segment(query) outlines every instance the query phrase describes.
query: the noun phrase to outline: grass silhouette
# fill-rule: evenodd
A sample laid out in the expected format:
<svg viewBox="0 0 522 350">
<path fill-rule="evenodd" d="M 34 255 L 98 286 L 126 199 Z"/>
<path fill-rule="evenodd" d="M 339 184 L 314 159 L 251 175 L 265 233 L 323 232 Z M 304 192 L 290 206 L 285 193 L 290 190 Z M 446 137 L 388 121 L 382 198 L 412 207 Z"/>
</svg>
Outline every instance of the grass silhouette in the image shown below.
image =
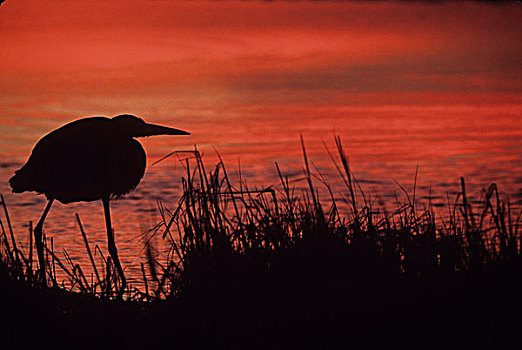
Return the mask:
<svg viewBox="0 0 522 350">
<path fill-rule="evenodd" d="M 461 179 L 459 195 L 449 204 L 447 218 L 437 220 L 432 210 L 416 207 L 415 192 L 391 214 L 369 203 L 353 175 L 341 142 L 337 137 L 337 160 L 330 154 L 346 188 L 344 196 L 337 196 L 322 176 L 311 171 L 303 142 L 304 174 L 308 190 L 297 191 L 276 165 L 281 184 L 251 190 L 243 181 L 233 184 L 222 161 L 208 172 L 198 150 L 185 160 L 186 175 L 182 180 L 183 190 L 177 206 L 171 210 L 161 207 L 162 221 L 151 231 L 169 241 L 170 249 L 167 264 L 155 260 L 152 245 L 147 245 L 146 254 L 148 263 L 142 267 L 145 290 L 127 287 L 124 300 L 116 300 L 122 284 L 109 257 L 103 268 L 97 267 L 79 217 L 78 222 L 92 266 L 93 278 L 86 278 L 81 267 L 68 258 L 63 262 L 54 254 L 52 241 L 47 243 L 48 276 L 53 288 L 41 288 L 32 257 L 32 247 L 26 255 L 16 245 L 6 205 L 2 198 L 6 226 L 0 221 L 2 233 L 1 280 L 9 295 L 2 299 L 18 298 L 24 307 L 22 312 L 13 311 L 22 320 L 40 310 L 40 320 L 51 318 L 53 327 L 75 327 L 70 336 L 84 337 L 94 325 L 111 325 L 104 344 L 120 347 L 163 346 L 237 348 L 313 348 L 341 344 L 362 348 L 502 348 L 515 339 L 520 325 L 522 258 L 521 212 L 514 213 L 508 200 L 502 198 L 495 184 L 484 190 L 479 205 L 472 206 L 467 194 L 465 180 Z M 56 268 L 64 269 L 69 279 L 67 289 L 78 293 L 67 293 L 56 279 Z M 48 341 L 36 344 L 57 347 L 56 343 Z M 55 330 L 43 328 L 42 337 Z M 88 341 L 76 345 L 87 347 L 93 345 Z M 39 300 L 36 306 L 27 300 Z"/>
</svg>

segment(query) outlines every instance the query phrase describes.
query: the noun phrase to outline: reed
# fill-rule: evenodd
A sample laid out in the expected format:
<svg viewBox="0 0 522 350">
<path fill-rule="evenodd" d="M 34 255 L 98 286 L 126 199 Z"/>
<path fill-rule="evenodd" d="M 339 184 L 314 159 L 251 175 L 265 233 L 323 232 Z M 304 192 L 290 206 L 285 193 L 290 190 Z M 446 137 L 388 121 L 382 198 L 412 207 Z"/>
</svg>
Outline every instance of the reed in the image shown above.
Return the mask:
<svg viewBox="0 0 522 350">
<path fill-rule="evenodd" d="M 460 182 L 461 191 L 452 203 L 448 198 L 448 215 L 438 221 L 432 208 L 420 210 L 415 198 L 416 178 L 412 195 L 402 188 L 408 201 L 389 214 L 385 208 L 376 208 L 367 198 L 352 171 L 340 138 L 335 137 L 336 155 L 326 149 L 345 186 L 344 193 L 336 193 L 320 173 L 312 171 L 303 139 L 302 144 L 304 168 L 303 173 L 307 187 L 297 192 L 276 162 L 280 183 L 266 187 L 250 189 L 239 172 L 239 182 L 233 184 L 222 159 L 208 172 L 198 149 L 182 160 L 187 171 L 182 179 L 182 192 L 176 207 L 171 211 L 159 204 L 161 222 L 149 231 L 151 235 L 160 234 L 169 243 L 170 249 L 165 266 L 155 259 L 150 236 L 145 245 L 145 260 L 155 289 L 151 287 L 142 264 L 144 291 L 129 286 L 125 297 L 147 300 L 181 297 L 191 293 L 206 293 L 213 288 L 222 288 L 223 293 L 233 290 L 252 291 L 264 284 L 290 288 L 337 282 L 336 287 L 343 289 L 360 282 L 373 284 L 406 279 L 432 278 L 439 279 L 446 275 L 467 272 L 493 271 L 500 267 L 520 265 L 522 236 L 520 230 L 522 211 L 514 212 L 508 199 L 503 199 L 495 184 L 483 190 L 480 205 L 473 207 L 469 201 L 464 178 Z M 45 243 L 51 284 L 110 299 L 120 294 L 120 285 L 112 263 L 96 246 L 94 251 L 99 254 L 104 267 L 97 266 L 78 214 L 77 220 L 91 264 L 90 278 L 85 275 L 81 266 L 74 263 L 65 250 L 65 264 Z M 12 278 L 38 285 L 32 251 L 32 224 L 29 230 L 29 252 L 27 256 L 17 245 L 5 201 L 1 198 L 7 232 L 1 219 L 2 263 L 7 267 Z M 67 283 L 56 281 L 56 266 L 68 276 Z"/>
<path fill-rule="evenodd" d="M 170 217 L 162 220 L 163 236 L 170 240 L 172 268 L 164 270 L 170 296 L 181 296 L 187 293 L 209 294 L 213 288 L 223 288 L 223 292 L 259 288 L 262 283 L 278 285 L 293 284 L 300 286 L 326 282 L 317 280 L 317 275 L 330 276 L 340 288 L 346 288 L 361 281 L 384 284 L 391 280 L 432 278 L 438 280 L 449 274 L 491 271 L 508 266 L 519 266 L 521 255 L 520 212 L 513 214 L 509 200 L 502 200 L 495 184 L 482 192 L 481 206 L 473 208 L 468 198 L 464 179 L 461 179 L 461 190 L 446 221 L 438 222 L 432 209 L 419 210 L 415 203 L 415 184 L 411 197 L 405 190 L 408 201 L 389 215 L 383 208 L 375 208 L 367 202 L 366 197 L 352 173 L 340 139 L 336 138 L 338 162 L 336 166 L 348 192 L 347 203 L 338 203 L 332 189 L 320 174 L 314 174 L 311 170 L 303 141 L 304 174 L 308 190 L 298 194 L 276 163 L 276 168 L 280 178 L 280 186 L 251 189 L 244 182 L 233 184 L 222 161 L 218 162 L 213 171 L 207 172 L 200 154 L 196 149 L 193 162 L 185 159 L 186 175 L 182 180 L 183 192 Z M 323 202 L 319 193 L 326 193 L 328 200 Z"/>
<path fill-rule="evenodd" d="M 341 190 L 332 188 L 323 175 L 313 169 L 303 141 L 303 171 L 306 187 L 301 189 L 291 182 L 276 163 L 279 184 L 251 189 L 239 172 L 234 183 L 221 158 L 209 171 L 197 149 L 183 160 L 186 172 L 181 180 L 182 191 L 176 206 L 170 210 L 159 203 L 160 222 L 147 232 L 141 271 L 145 291 L 129 284 L 123 292 L 114 265 L 96 244 L 92 252 L 79 216 L 76 217 L 91 267 L 80 267 L 64 250 L 62 259 L 55 254 L 53 240 L 44 237 L 50 287 L 40 285 L 37 261 L 33 261 L 31 237 L 27 254 L 21 248 L 11 227 L 5 201 L 1 197 L 4 217 L 0 217 L 0 291 L 6 292 L 6 281 L 15 281 L 44 292 L 36 295 L 43 305 L 52 305 L 35 314 L 34 308 L 27 307 L 25 320 L 36 317 L 48 332 L 55 332 L 55 326 L 47 321 L 50 309 L 59 329 L 69 329 L 71 342 L 77 342 L 77 329 L 83 330 L 86 348 L 100 345 L 88 341 L 95 323 L 111 330 L 111 348 L 176 345 L 189 348 L 324 348 L 332 338 L 356 348 L 501 348 L 519 335 L 520 315 L 513 310 L 520 306 L 522 259 L 521 210 L 515 210 L 494 184 L 483 190 L 480 202 L 470 200 L 464 178 L 460 182 L 460 193 L 453 199 L 448 198 L 447 215 L 438 217 L 431 207 L 421 210 L 414 189 L 411 194 L 398 185 L 405 194 L 406 203 L 397 202 L 394 210 L 376 206 L 363 191 L 354 174 L 340 139 L 336 138 L 336 154 L 327 150 L 345 187 Z M 158 261 L 152 242 L 153 235 L 161 235 L 170 248 L 166 261 Z M 67 277 L 62 281 L 57 280 L 57 268 Z M 20 293 L 15 292 L 0 300 L 9 300 Z M 21 313 L 18 305 L 13 314 Z M 42 347 L 38 340 L 33 347 Z"/>
</svg>

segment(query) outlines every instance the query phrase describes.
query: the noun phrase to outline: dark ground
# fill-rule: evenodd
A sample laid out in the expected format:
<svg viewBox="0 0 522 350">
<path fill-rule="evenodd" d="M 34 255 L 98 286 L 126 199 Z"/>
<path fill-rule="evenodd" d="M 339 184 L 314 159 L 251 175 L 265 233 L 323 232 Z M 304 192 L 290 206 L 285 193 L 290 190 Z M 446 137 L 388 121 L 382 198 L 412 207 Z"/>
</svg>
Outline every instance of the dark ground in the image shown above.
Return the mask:
<svg viewBox="0 0 522 350">
<path fill-rule="evenodd" d="M 295 285 L 291 277 L 279 283 L 238 281 L 236 285 L 193 288 L 182 301 L 160 301 L 150 304 L 146 303 L 110 301 L 54 289 L 38 290 L 8 279 L 3 274 L 0 280 L 0 306 L 2 320 L 0 346 L 5 349 L 135 349 L 143 348 L 202 349 L 208 348 L 227 349 L 317 349 L 325 348 L 362 349 L 513 349 L 521 347 L 521 331 L 522 292 L 519 269 L 503 268 L 494 272 L 454 275 L 450 277 L 410 281 L 361 281 L 352 285 L 332 283 L 328 286 L 320 276 Z"/>
</svg>

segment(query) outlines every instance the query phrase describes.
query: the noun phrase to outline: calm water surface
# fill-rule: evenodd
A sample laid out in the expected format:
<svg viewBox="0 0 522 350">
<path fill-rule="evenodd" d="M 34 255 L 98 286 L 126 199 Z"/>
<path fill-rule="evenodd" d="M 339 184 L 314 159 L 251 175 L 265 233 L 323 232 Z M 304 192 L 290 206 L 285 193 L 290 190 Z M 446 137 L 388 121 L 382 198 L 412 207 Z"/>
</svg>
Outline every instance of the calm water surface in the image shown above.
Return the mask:
<svg viewBox="0 0 522 350">
<path fill-rule="evenodd" d="M 516 208 L 520 209 L 522 201 L 522 133 L 518 111 L 506 109 L 492 113 L 487 109 L 410 109 L 385 108 L 358 114 L 350 111 L 338 111 L 336 115 L 307 119 L 250 117 L 242 119 L 240 126 L 231 122 L 209 124 L 207 128 L 190 128 L 194 136 L 187 138 L 164 137 L 140 139 L 148 154 L 149 164 L 173 150 L 192 150 L 196 144 L 204 156 L 208 170 L 217 163 L 216 151 L 223 157 L 233 178 L 240 166 L 244 178 L 251 187 L 278 184 L 274 162 L 278 162 L 283 172 L 298 189 L 304 187 L 303 164 L 299 135 L 303 135 L 312 163 L 338 191 L 340 196 L 347 195 L 325 148 L 335 151 L 334 135 L 340 135 L 350 159 L 353 171 L 366 194 L 376 202 L 381 198 L 389 209 L 395 207 L 395 193 L 405 202 L 405 198 L 395 181 L 412 193 L 415 171 L 418 165 L 418 203 L 427 207 L 429 196 L 438 214 L 444 215 L 447 193 L 452 199 L 458 191 L 460 175 L 466 177 L 470 194 L 478 200 L 481 189 L 495 182 Z M 113 224 L 122 261 L 131 277 L 139 278 L 139 263 L 143 261 L 144 233 L 160 221 L 158 201 L 171 210 L 175 207 L 180 195 L 180 179 L 184 175 L 183 156 L 173 156 L 153 166 L 148 166 L 145 176 L 136 190 L 122 199 L 112 202 Z M 101 202 L 66 204 L 55 203 L 45 224 L 46 235 L 53 237 L 56 251 L 66 249 L 72 257 L 85 266 L 89 265 L 74 213 L 79 213 L 91 243 L 99 245 L 105 253 L 106 239 Z M 3 153 L 1 157 L 0 190 L 8 203 L 14 229 L 21 245 L 28 244 L 28 221 L 36 222 L 45 204 L 44 196 L 31 193 L 16 195 L 11 193 L 7 182 L 13 171 L 21 166 L 32 146 L 27 143 L 19 146 L 21 152 Z M 160 251 L 163 246 L 159 238 L 153 241 Z M 23 124 L 18 127 L 31 127 Z"/>
</svg>

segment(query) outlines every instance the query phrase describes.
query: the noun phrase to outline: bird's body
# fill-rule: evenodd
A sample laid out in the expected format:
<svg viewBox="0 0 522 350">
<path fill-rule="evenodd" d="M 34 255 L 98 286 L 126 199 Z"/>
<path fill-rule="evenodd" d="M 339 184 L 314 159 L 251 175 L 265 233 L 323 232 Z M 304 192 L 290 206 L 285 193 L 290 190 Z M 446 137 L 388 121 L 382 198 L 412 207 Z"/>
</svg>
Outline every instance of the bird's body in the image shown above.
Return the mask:
<svg viewBox="0 0 522 350">
<path fill-rule="evenodd" d="M 122 281 L 122 291 L 127 283 L 118 257 L 110 217 L 109 201 L 127 193 L 138 185 L 144 174 L 146 163 L 146 155 L 140 143 L 133 138 L 157 135 L 190 135 L 187 132 L 167 127 L 146 123 L 141 119 L 131 115 L 120 115 L 113 118 L 93 117 L 76 120 L 57 129 L 44 136 L 35 146 L 27 162 L 9 181 L 14 193 L 29 191 L 45 194 L 48 199 L 48 203 L 34 231 L 35 241 L 37 248 L 42 282 L 46 285 L 45 262 L 43 253 L 42 232 L 43 223 L 55 199 L 63 203 L 102 200 L 105 214 L 109 252 L 115 264 Z"/>
<path fill-rule="evenodd" d="M 53 131 L 44 137 L 36 144 L 28 161 L 22 168 L 16 171 L 10 182 L 14 192 L 34 191 L 58 200 L 63 203 L 98 200 L 104 197 L 118 197 L 128 192 L 137 186 L 144 174 L 146 163 L 146 155 L 140 143 L 134 138 L 119 134 L 113 125 L 113 119 L 101 117 L 79 119 Z"/>
</svg>

